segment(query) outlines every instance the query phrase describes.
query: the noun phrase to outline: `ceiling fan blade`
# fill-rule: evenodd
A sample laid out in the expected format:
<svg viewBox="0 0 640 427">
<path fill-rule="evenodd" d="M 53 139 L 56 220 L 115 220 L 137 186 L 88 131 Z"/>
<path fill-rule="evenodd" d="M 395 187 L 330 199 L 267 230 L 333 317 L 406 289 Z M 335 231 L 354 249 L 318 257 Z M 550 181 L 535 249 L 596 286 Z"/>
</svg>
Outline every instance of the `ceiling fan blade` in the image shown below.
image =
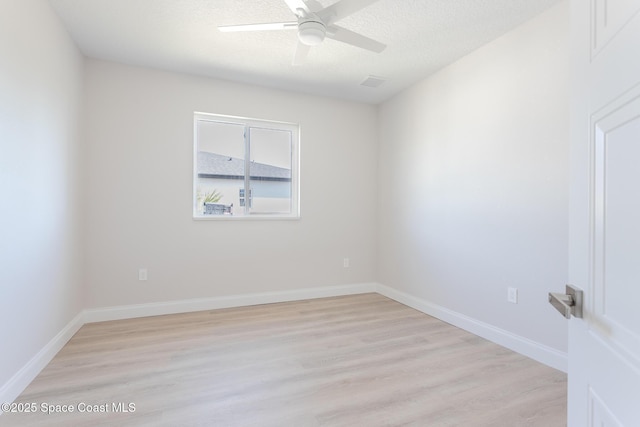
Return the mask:
<svg viewBox="0 0 640 427">
<path fill-rule="evenodd" d="M 286 4 L 297 17 L 299 14 L 299 10 L 301 9 L 307 13 L 311 12 L 309 8 L 303 0 L 285 0 Z"/>
<path fill-rule="evenodd" d="M 325 21 L 336 22 L 378 1 L 379 0 L 339 0 L 339 1 L 318 12 L 318 15 Z"/>
<path fill-rule="evenodd" d="M 300 65 L 303 63 L 307 56 L 311 48 L 311 46 L 301 43 L 303 42 L 298 41 L 296 49 L 293 60 L 292 65 Z"/>
<path fill-rule="evenodd" d="M 300 16 L 299 9 L 304 11 L 303 17 L 322 10 L 323 6 L 316 0 L 285 0 L 288 6 L 296 16 Z"/>
<path fill-rule="evenodd" d="M 383 51 L 386 47 L 386 45 L 377 41 L 364 36 L 341 27 L 335 25 L 328 28 L 326 36 L 329 38 L 345 43 L 368 50 L 379 53 Z"/>
<path fill-rule="evenodd" d="M 323 5 L 316 0 L 304 0 L 307 6 L 311 12 L 316 13 L 322 10 L 323 10 Z"/>
<path fill-rule="evenodd" d="M 270 23 L 248 24 L 236 25 L 222 26 L 218 26 L 218 30 L 222 32 L 236 32 L 257 31 L 280 30 L 295 30 L 298 26 L 298 22 L 282 22 L 278 23 Z"/>
</svg>

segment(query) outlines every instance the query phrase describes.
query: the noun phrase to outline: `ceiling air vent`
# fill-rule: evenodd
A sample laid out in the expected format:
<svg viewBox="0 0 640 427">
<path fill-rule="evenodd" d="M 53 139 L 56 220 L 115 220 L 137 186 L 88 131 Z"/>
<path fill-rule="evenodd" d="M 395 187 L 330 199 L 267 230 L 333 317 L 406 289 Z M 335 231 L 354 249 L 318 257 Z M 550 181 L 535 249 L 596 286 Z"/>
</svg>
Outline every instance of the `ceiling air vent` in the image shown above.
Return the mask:
<svg viewBox="0 0 640 427">
<path fill-rule="evenodd" d="M 386 80 L 386 79 L 381 77 L 373 76 L 369 75 L 361 84 L 363 86 L 375 88 L 378 87 L 383 84 Z"/>
</svg>

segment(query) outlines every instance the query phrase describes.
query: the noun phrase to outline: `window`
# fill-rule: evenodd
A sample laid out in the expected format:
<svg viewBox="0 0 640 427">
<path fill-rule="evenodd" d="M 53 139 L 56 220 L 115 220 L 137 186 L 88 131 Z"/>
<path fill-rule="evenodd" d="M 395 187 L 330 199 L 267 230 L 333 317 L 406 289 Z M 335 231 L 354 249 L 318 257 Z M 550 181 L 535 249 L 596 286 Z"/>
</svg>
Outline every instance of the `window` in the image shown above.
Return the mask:
<svg viewBox="0 0 640 427">
<path fill-rule="evenodd" d="M 251 217 L 297 218 L 299 214 L 299 173 L 298 169 L 299 135 L 299 125 L 201 113 L 194 113 L 194 181 L 193 212 L 194 218 L 209 218 L 213 219 Z"/>
</svg>

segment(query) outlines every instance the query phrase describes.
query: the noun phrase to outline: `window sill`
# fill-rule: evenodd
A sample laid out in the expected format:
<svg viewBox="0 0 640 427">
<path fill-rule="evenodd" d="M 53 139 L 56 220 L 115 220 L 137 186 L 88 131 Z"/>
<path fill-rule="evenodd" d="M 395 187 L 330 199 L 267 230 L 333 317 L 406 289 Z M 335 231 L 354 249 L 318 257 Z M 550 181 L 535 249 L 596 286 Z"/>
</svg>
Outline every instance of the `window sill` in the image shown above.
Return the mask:
<svg viewBox="0 0 640 427">
<path fill-rule="evenodd" d="M 241 216 L 225 215 L 197 216 L 191 217 L 196 221 L 263 221 L 293 221 L 301 219 L 300 215 L 291 215 L 287 216 L 281 215 L 263 215 L 258 214 L 254 215 Z"/>
</svg>

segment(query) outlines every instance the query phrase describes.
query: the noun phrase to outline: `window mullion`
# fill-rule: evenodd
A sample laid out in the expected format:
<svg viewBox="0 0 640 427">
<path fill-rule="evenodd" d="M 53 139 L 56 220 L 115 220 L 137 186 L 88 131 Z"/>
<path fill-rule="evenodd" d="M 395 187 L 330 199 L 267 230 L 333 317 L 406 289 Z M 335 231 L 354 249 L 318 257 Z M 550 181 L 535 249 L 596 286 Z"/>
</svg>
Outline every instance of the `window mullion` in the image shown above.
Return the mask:
<svg viewBox="0 0 640 427">
<path fill-rule="evenodd" d="M 251 165 L 250 158 L 250 127 L 245 126 L 244 136 L 245 154 L 244 165 L 245 163 L 244 172 L 244 177 L 245 199 L 244 214 L 246 215 L 250 214 L 251 197 L 250 178 L 250 169 Z"/>
</svg>

